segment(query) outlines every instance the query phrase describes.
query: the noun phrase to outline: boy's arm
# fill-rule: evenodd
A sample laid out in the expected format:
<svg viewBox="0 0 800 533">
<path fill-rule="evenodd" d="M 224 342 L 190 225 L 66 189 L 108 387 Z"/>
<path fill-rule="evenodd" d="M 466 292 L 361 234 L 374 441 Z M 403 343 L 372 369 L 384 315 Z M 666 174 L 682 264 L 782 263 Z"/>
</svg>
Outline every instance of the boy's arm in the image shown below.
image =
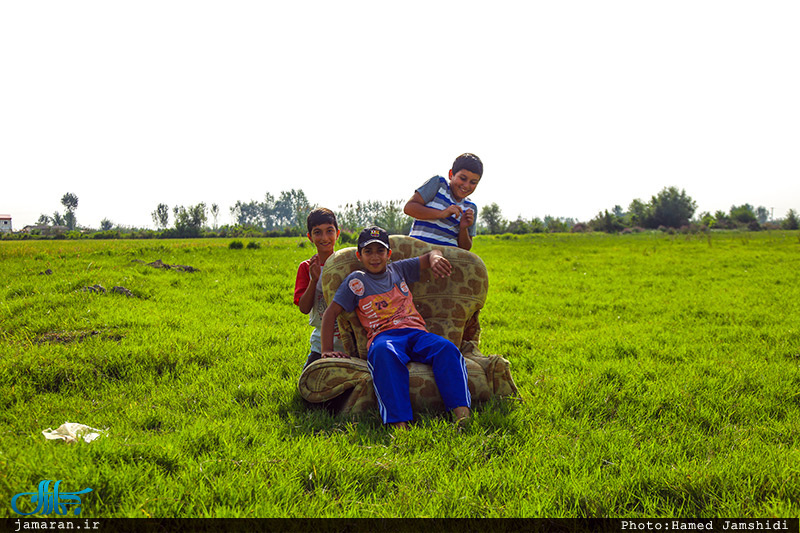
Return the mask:
<svg viewBox="0 0 800 533">
<path fill-rule="evenodd" d="M 450 276 L 452 270 L 452 266 L 447 259 L 443 257 L 441 251 L 434 249 L 420 257 L 420 270 L 423 271 L 429 268 L 433 271 L 435 277 L 442 277 L 442 278 Z"/>
<path fill-rule="evenodd" d="M 343 307 L 338 303 L 334 301 L 327 308 L 322 317 L 321 334 L 321 342 L 322 358 L 349 358 L 348 355 L 338 351 L 334 351 L 333 347 L 334 339 L 334 326 L 339 315 L 343 311 Z"/>
<path fill-rule="evenodd" d="M 310 312 L 314 304 L 316 288 L 319 281 L 320 271 L 318 256 L 316 254 L 309 260 L 309 269 L 310 281 L 304 292 L 298 301 L 297 304 L 302 313 L 307 314 Z"/>
<path fill-rule="evenodd" d="M 404 213 L 413 218 L 421 220 L 435 220 L 447 218 L 451 216 L 459 217 L 462 213 L 460 208 L 456 205 L 452 204 L 445 209 L 441 210 L 435 208 L 427 207 L 422 195 L 417 191 L 408 202 L 404 205 Z"/>
<path fill-rule="evenodd" d="M 472 237 L 470 234 L 470 228 L 474 222 L 474 211 L 471 209 L 465 209 L 461 218 L 459 226 L 458 247 L 466 250 L 470 250 L 472 245 Z"/>
</svg>

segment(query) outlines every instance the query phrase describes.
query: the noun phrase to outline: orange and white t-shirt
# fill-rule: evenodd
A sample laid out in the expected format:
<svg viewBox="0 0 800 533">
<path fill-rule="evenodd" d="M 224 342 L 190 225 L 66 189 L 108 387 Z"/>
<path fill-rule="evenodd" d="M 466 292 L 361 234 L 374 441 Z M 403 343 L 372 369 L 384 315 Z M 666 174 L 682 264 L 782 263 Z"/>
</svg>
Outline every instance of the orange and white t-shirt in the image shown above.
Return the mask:
<svg viewBox="0 0 800 533">
<path fill-rule="evenodd" d="M 404 328 L 409 328 L 427 331 L 424 320 L 414 305 L 408 284 L 418 281 L 420 277 L 420 267 L 419 258 L 413 258 L 389 263 L 385 272 L 378 275 L 363 271 L 354 271 L 341 283 L 334 297 L 334 302 L 338 303 L 347 312 L 355 310 L 360 322 L 367 332 L 368 348 L 376 336 L 385 331 Z"/>
</svg>

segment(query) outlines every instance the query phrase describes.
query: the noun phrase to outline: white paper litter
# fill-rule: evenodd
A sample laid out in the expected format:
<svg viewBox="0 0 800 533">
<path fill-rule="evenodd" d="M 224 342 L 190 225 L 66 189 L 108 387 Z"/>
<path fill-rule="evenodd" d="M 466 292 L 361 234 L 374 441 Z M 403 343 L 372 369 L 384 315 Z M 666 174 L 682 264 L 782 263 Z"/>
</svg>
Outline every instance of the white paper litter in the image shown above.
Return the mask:
<svg viewBox="0 0 800 533">
<path fill-rule="evenodd" d="M 81 424 L 77 423 L 66 422 L 55 430 L 48 428 L 41 432 L 47 440 L 63 440 L 68 443 L 76 442 L 82 437 L 85 442 L 89 443 L 102 435 L 104 431 Z"/>
</svg>

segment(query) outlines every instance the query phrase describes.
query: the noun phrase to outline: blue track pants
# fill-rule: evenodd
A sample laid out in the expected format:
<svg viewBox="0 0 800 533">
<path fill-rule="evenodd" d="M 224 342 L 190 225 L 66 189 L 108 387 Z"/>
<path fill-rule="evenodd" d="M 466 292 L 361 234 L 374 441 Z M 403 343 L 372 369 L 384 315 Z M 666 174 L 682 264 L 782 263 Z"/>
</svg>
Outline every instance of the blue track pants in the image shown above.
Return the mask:
<svg viewBox="0 0 800 533">
<path fill-rule="evenodd" d="M 436 383 L 447 410 L 462 406 L 471 407 L 471 397 L 468 387 L 467 372 L 464 358 L 456 346 L 450 341 L 438 335 L 417 329 L 404 328 L 381 333 L 373 340 L 368 353 L 368 364 L 376 394 L 383 423 L 405 422 L 413 419 L 409 388 L 409 373 L 406 365 L 411 361 L 431 365 Z"/>
</svg>

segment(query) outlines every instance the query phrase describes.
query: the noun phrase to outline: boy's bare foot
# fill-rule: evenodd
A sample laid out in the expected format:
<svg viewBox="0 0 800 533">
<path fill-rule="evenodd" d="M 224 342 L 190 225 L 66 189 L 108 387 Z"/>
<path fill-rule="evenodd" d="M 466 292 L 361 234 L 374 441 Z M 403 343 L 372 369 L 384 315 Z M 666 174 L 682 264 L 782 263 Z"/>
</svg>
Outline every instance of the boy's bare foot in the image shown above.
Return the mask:
<svg viewBox="0 0 800 533">
<path fill-rule="evenodd" d="M 465 406 L 461 406 L 453 409 L 453 416 L 457 426 L 464 426 L 470 421 L 471 417 L 471 412 L 469 408 Z"/>
</svg>

